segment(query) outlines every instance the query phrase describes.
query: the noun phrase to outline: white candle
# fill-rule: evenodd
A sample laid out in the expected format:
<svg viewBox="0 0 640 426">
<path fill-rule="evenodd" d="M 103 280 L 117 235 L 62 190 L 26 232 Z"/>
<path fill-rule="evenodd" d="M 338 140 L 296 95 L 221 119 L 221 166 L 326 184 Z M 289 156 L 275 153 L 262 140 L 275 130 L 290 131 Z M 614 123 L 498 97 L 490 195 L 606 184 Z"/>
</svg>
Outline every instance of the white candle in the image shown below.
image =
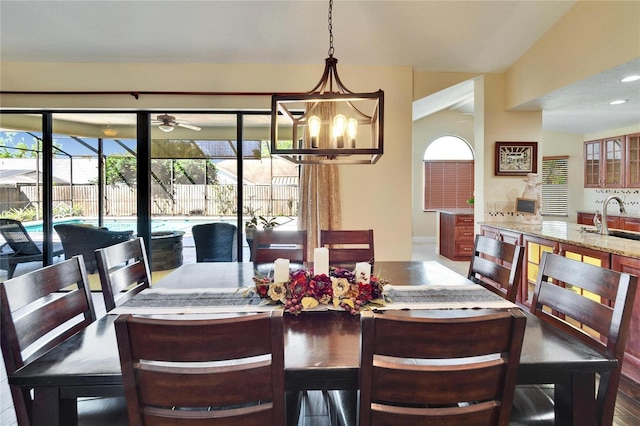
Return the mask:
<svg viewBox="0 0 640 426">
<path fill-rule="evenodd" d="M 290 277 L 289 276 L 289 265 L 290 261 L 287 259 L 277 258 L 274 263 L 274 282 L 279 283 L 288 282 Z"/>
<path fill-rule="evenodd" d="M 360 283 L 360 282 L 368 284 L 370 281 L 371 269 L 371 265 L 367 262 L 357 262 L 355 270 L 356 282 Z"/>
<path fill-rule="evenodd" d="M 320 248 L 314 248 L 314 274 L 319 275 L 323 274 L 329 277 L 329 249 L 325 247 Z"/>
</svg>

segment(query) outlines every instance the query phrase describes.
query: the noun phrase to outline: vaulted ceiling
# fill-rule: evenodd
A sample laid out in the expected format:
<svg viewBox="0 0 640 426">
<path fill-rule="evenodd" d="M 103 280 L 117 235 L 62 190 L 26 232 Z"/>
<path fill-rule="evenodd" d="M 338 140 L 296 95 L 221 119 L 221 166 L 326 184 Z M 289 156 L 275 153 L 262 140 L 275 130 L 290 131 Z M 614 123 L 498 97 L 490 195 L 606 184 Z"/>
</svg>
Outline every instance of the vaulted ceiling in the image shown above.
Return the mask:
<svg viewBox="0 0 640 426">
<path fill-rule="evenodd" d="M 321 64 L 328 53 L 329 39 L 327 26 L 328 4 L 326 0 L 264 1 L 15 1 L 1 0 L 0 5 L 0 61 L 155 63 L 248 63 Z M 342 64 L 410 66 L 418 71 L 483 73 L 504 71 L 528 50 L 574 5 L 575 1 L 379 1 L 335 0 L 332 17 L 335 54 Z M 640 83 L 633 90 L 619 85 L 619 77 L 629 73 L 640 73 L 640 59 L 555 92 L 533 101 L 522 108 L 543 109 L 543 125 L 545 129 L 581 133 L 588 133 L 640 123 Z M 612 110 L 608 102 L 619 95 L 631 101 Z"/>
</svg>

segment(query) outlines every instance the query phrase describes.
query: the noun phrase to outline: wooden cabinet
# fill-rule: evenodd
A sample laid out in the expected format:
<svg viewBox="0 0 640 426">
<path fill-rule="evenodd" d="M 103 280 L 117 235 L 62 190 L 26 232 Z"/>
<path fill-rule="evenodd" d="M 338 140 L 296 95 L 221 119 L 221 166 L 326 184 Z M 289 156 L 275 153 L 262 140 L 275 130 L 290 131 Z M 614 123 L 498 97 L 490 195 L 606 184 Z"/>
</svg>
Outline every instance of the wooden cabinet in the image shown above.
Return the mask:
<svg viewBox="0 0 640 426">
<path fill-rule="evenodd" d="M 630 324 L 627 344 L 626 346 L 623 367 L 623 374 L 640 383 L 640 291 L 636 291 L 634 307 Z M 611 261 L 611 268 L 617 271 L 629 273 L 640 277 L 640 259 L 631 258 L 614 254 L 613 253 Z"/>
<path fill-rule="evenodd" d="M 640 218 L 634 217 L 621 217 L 620 219 L 621 223 L 621 229 L 626 230 L 640 232 Z"/>
<path fill-rule="evenodd" d="M 559 252 L 559 243 L 535 236 L 524 234 L 522 236 L 522 244 L 525 250 L 523 270 L 523 279 L 518 294 L 518 301 L 525 306 L 530 307 L 533 293 L 537 280 L 539 270 L 539 266 L 544 252 L 550 252 L 556 254 Z"/>
<path fill-rule="evenodd" d="M 640 217 L 612 216 L 607 216 L 608 229 L 619 229 L 640 232 Z M 594 213 L 577 212 L 577 223 L 589 226 L 594 226 L 593 221 Z"/>
<path fill-rule="evenodd" d="M 627 135 L 626 158 L 626 188 L 636 187 L 634 188 L 640 187 L 640 133 Z"/>
<path fill-rule="evenodd" d="M 577 223 L 589 226 L 594 226 L 593 219 L 595 215 L 594 213 L 590 213 L 578 212 L 577 215 Z M 615 216 L 607 215 L 607 222 L 608 228 L 613 229 L 622 229 L 621 218 L 620 216 Z"/>
<path fill-rule="evenodd" d="M 584 188 L 591 188 L 604 187 L 613 188 L 625 187 L 630 188 L 640 188 L 640 133 L 626 135 L 584 142 Z"/>
<path fill-rule="evenodd" d="M 473 252 L 475 231 L 474 230 L 474 216 L 469 214 L 456 214 L 444 212 L 440 212 L 440 225 L 439 248 L 441 255 L 455 261 L 463 261 L 470 260 Z"/>
</svg>

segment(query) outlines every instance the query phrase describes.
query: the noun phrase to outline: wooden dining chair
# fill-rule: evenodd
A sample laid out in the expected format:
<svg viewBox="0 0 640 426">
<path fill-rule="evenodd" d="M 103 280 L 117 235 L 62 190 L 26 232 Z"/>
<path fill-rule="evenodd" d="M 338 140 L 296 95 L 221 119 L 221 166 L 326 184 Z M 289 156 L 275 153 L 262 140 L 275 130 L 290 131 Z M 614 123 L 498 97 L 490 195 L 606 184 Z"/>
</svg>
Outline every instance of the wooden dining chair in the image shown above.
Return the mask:
<svg viewBox="0 0 640 426">
<path fill-rule="evenodd" d="M 144 241 L 141 237 L 119 243 L 111 246 L 96 250 L 95 254 L 105 305 L 107 312 L 124 303 L 143 290 L 150 287 L 151 277 Z"/>
<path fill-rule="evenodd" d="M 129 315 L 117 317 L 115 324 L 126 395 L 129 405 L 130 425 L 185 425 L 242 426 L 285 425 L 284 352 L 283 311 L 273 312 L 213 319 L 166 319 L 137 317 Z"/>
<path fill-rule="evenodd" d="M 289 259 L 291 263 L 302 264 L 307 260 L 307 230 L 256 230 L 254 235 L 253 246 L 253 254 L 252 258 L 254 263 L 273 263 L 276 259 L 281 258 Z"/>
<path fill-rule="evenodd" d="M 535 289 L 532 297 L 531 312 L 542 320 L 565 332 L 574 336 L 609 358 L 618 359 L 618 366 L 609 372 L 600 376 L 597 390 L 596 425 L 612 425 L 616 399 L 637 284 L 637 277 L 575 260 L 551 253 L 545 252 L 542 257 Z M 555 414 L 554 404 L 555 394 L 554 388 L 539 386 L 518 386 L 515 392 L 512 425 L 559 424 Z"/>
<path fill-rule="evenodd" d="M 523 247 L 480 235 L 476 235 L 475 240 L 473 254 L 470 264 L 468 275 L 468 279 L 488 289 L 510 301 L 515 303 L 523 269 L 524 248 Z"/>
<path fill-rule="evenodd" d="M 373 229 L 367 230 L 321 230 L 320 235 L 320 246 L 329 248 L 329 263 L 332 265 L 342 265 L 347 264 L 352 265 L 359 262 L 368 262 L 373 264 L 374 260 L 374 238 Z"/>
<path fill-rule="evenodd" d="M 0 341 L 6 370 L 9 376 L 18 369 L 28 364 L 69 337 L 91 324 L 96 318 L 83 259 L 81 254 L 68 260 L 15 277 L 0 284 Z M 65 413 L 73 417 L 61 419 L 61 424 L 124 424 L 119 420 L 126 420 L 126 403 L 123 398 L 93 398 L 76 401 L 78 396 L 96 397 L 90 388 L 78 389 L 78 395 L 67 394 L 63 406 L 77 405 L 77 412 L 73 409 Z M 17 420 L 20 425 L 29 425 L 33 415 L 33 402 L 30 390 L 10 385 Z M 84 413 L 92 417 L 91 421 L 82 422 Z M 106 423 L 99 421 L 101 417 Z"/>
<path fill-rule="evenodd" d="M 526 322 L 525 314 L 517 309 L 487 315 L 451 318 L 424 318 L 394 315 L 388 311 L 384 315 L 367 310 L 361 313 L 361 350 L 359 426 L 377 425 L 402 426 L 431 424 L 444 425 L 508 425 Z"/>
</svg>

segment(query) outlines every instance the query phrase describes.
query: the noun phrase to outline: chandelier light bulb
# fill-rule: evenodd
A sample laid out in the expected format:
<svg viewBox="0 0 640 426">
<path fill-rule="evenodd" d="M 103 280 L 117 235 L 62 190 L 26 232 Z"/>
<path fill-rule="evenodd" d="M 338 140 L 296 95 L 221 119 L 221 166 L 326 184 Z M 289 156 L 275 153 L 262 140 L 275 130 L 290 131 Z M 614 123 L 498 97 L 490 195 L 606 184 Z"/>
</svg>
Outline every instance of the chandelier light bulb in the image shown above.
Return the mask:
<svg viewBox="0 0 640 426">
<path fill-rule="evenodd" d="M 321 124 L 321 119 L 317 116 L 311 116 L 308 121 L 309 132 L 311 140 L 311 144 L 312 148 L 318 148 L 318 140 L 320 132 Z"/>
<path fill-rule="evenodd" d="M 347 120 L 345 116 L 341 114 L 337 114 L 333 120 L 333 137 L 335 141 L 335 146 L 338 148 L 344 148 L 344 136 L 347 124 Z"/>
<path fill-rule="evenodd" d="M 170 132 L 174 130 L 174 127 L 170 125 L 167 125 L 163 124 L 157 127 L 164 132 Z"/>
<path fill-rule="evenodd" d="M 353 149 L 356 147 L 356 139 L 357 135 L 358 121 L 354 118 L 349 118 L 347 121 L 347 132 L 349 143 L 349 147 Z"/>
</svg>

